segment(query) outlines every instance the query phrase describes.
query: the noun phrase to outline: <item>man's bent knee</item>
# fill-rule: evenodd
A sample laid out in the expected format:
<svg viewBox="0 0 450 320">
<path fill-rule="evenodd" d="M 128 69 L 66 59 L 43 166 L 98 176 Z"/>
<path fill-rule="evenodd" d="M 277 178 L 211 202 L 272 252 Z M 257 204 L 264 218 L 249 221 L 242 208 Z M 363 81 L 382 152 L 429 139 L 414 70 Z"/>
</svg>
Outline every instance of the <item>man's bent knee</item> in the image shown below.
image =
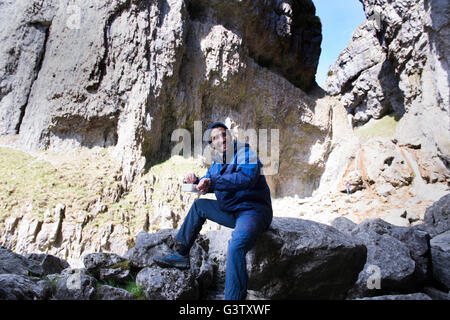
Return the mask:
<svg viewBox="0 0 450 320">
<path fill-rule="evenodd" d="M 241 234 L 237 235 L 233 232 L 231 238 L 228 243 L 228 250 L 232 251 L 243 250 L 247 251 L 251 249 L 256 241 L 256 235 L 253 235 L 249 233 L 247 234 Z"/>
</svg>

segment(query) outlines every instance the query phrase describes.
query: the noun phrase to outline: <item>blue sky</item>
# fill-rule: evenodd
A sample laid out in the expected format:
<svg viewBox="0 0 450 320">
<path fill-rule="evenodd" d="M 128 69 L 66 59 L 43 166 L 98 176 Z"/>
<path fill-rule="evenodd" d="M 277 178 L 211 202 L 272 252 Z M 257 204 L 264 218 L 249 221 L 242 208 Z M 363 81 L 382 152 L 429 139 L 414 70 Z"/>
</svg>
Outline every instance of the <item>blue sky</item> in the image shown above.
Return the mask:
<svg viewBox="0 0 450 320">
<path fill-rule="evenodd" d="M 322 25 L 322 36 L 321 53 L 316 78 L 317 83 L 323 87 L 324 82 L 329 69 L 334 64 L 342 50 L 346 47 L 351 38 L 354 31 L 365 19 L 363 7 L 359 0 L 313 0 L 316 10 L 316 15 L 320 18 Z"/>
</svg>

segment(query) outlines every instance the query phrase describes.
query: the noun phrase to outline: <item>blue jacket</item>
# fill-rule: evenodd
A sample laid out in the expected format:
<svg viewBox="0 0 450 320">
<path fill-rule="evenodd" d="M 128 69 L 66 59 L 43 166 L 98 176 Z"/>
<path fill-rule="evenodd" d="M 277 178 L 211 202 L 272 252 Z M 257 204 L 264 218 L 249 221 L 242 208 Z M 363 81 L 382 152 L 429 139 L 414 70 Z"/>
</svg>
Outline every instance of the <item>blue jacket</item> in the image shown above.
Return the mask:
<svg viewBox="0 0 450 320">
<path fill-rule="evenodd" d="M 211 182 L 208 192 L 214 192 L 218 201 L 219 207 L 224 211 L 232 212 L 253 209 L 265 209 L 272 214 L 272 207 L 269 187 L 266 181 L 265 176 L 261 174 L 262 164 L 255 154 L 250 148 L 248 143 L 242 143 L 234 141 L 234 149 L 233 158 L 229 164 L 225 163 L 225 153 L 222 160 L 218 154 L 213 158 L 214 162 L 208 170 L 205 176 L 201 177 L 197 182 L 204 178 L 210 178 Z"/>
</svg>

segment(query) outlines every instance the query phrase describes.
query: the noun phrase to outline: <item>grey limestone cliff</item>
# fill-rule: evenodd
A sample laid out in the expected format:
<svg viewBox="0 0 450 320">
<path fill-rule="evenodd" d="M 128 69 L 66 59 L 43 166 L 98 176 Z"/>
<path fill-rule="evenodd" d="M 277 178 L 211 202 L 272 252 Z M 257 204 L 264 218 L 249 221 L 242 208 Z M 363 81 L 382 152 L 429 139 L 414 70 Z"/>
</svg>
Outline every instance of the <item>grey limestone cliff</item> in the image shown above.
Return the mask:
<svg viewBox="0 0 450 320">
<path fill-rule="evenodd" d="M 169 0 L 141 1 L 129 0 L 81 1 L 24 0 L 19 2 L 5 1 L 0 2 L 2 48 L 0 54 L 0 135 L 18 135 L 17 146 L 25 150 L 46 149 L 62 151 L 78 147 L 115 146 L 115 154 L 123 168 L 123 184 L 126 190 L 136 176 L 142 173 L 147 163 L 154 163 L 171 155 L 171 134 L 176 128 L 194 129 L 193 121 L 203 121 L 204 129 L 212 121 L 230 119 L 237 130 L 280 129 L 280 158 L 287 160 L 293 155 L 313 153 L 320 148 L 319 155 L 295 159 L 304 169 L 295 171 L 294 177 L 302 182 L 295 187 L 298 193 L 310 193 L 323 167 L 323 160 L 326 153 L 330 113 L 326 104 L 316 108 L 316 101 L 304 93 L 315 86 L 315 74 L 320 53 L 321 25 L 311 1 L 239 1 Z M 288 177 L 287 165 L 281 165 L 280 173 Z M 275 191 L 278 182 L 274 180 L 272 184 Z M 298 140 L 303 144 L 293 145 Z"/>
</svg>

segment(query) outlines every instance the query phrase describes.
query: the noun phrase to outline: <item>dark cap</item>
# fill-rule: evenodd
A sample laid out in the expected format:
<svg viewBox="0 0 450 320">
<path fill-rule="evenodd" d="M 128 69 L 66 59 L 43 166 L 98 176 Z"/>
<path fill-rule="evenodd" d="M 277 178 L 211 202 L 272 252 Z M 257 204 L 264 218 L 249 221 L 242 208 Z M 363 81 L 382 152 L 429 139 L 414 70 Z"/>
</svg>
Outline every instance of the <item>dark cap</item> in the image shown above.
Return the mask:
<svg viewBox="0 0 450 320">
<path fill-rule="evenodd" d="M 228 130 L 227 126 L 221 122 L 215 121 L 217 122 L 213 122 L 207 129 L 208 130 L 218 127 L 221 127 L 227 130 Z"/>
<path fill-rule="evenodd" d="M 229 130 L 227 126 L 224 123 L 216 121 L 209 125 L 206 131 L 207 132 L 209 132 L 208 136 L 210 135 L 210 131 L 215 128 L 220 127 L 225 128 L 223 129 Z M 209 143 L 211 143 L 211 140 L 208 140 Z"/>
</svg>

